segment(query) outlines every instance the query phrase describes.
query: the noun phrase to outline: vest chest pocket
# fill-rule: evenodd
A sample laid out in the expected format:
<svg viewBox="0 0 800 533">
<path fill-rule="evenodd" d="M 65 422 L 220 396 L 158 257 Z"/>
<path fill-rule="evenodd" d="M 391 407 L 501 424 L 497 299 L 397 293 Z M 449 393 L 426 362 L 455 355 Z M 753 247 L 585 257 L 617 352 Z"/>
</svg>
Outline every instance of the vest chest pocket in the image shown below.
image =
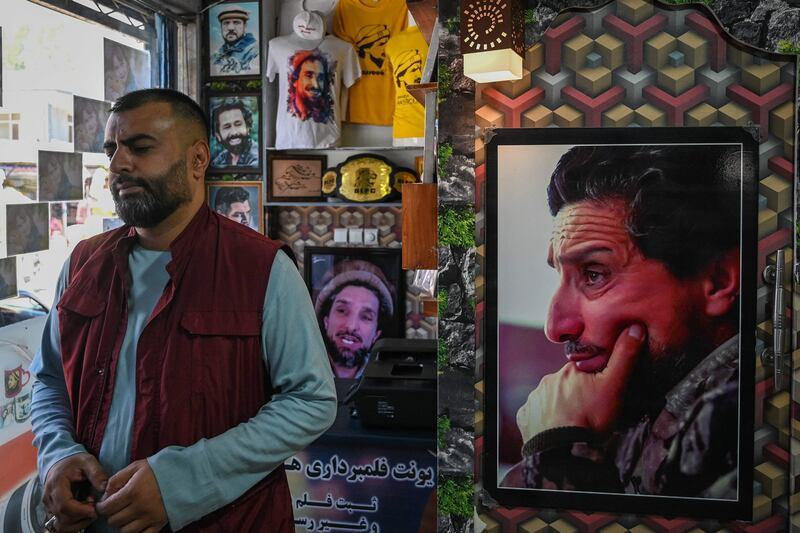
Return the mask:
<svg viewBox="0 0 800 533">
<path fill-rule="evenodd" d="M 67 366 L 71 361 L 86 357 L 96 357 L 101 347 L 102 331 L 107 317 L 105 315 L 106 301 L 92 293 L 75 289 L 67 289 L 62 296 L 56 307 L 59 325 L 59 330 L 62 355 L 62 360 Z"/>
<path fill-rule="evenodd" d="M 180 323 L 184 332 L 179 349 L 182 353 L 181 357 L 190 369 L 194 401 L 201 401 L 205 409 L 225 411 L 232 408 L 242 400 L 264 376 L 261 348 L 261 312 L 233 311 L 188 311 L 183 314 Z"/>
</svg>

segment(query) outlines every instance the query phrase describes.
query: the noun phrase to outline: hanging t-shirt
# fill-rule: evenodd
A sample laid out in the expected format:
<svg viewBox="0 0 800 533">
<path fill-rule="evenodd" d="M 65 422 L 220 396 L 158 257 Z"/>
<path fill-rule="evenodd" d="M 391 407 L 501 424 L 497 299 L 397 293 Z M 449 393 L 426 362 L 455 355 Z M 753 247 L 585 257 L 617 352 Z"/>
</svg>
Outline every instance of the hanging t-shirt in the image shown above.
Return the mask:
<svg viewBox="0 0 800 533">
<path fill-rule="evenodd" d="M 387 43 L 385 50 L 387 58 L 390 63 L 395 89 L 395 105 L 393 117 L 393 136 L 395 145 L 414 144 L 413 140 L 424 137 L 424 126 L 425 110 L 423 105 L 407 91 L 407 86 L 420 83 L 425 61 L 428 51 L 428 45 L 417 26 L 412 26 L 392 37 Z"/>
<path fill-rule="evenodd" d="M 289 35 L 293 33 L 293 25 L 294 17 L 303 11 L 303 0 L 283 0 L 280 7 L 279 24 L 278 35 Z M 333 18 L 336 6 L 337 0 L 305 0 L 305 11 L 315 11 L 321 14 L 324 21 L 326 33 L 331 33 L 333 26 Z"/>
<path fill-rule="evenodd" d="M 406 28 L 408 12 L 405 0 L 339 0 L 334 19 L 334 34 L 352 44 L 358 54 L 363 78 L 349 91 L 349 106 L 346 120 L 352 122 L 379 125 L 391 125 L 394 106 L 394 83 L 385 54 L 385 45 L 391 37 Z"/>
<path fill-rule="evenodd" d="M 342 113 L 340 97 L 343 87 L 351 87 L 361 75 L 360 69 L 356 55 L 350 44 L 330 35 L 321 40 L 308 41 L 295 35 L 275 37 L 270 41 L 266 73 L 267 80 L 273 81 L 277 75 L 279 82 L 279 96 L 276 123 L 276 148 L 324 148 L 336 146 L 340 139 Z"/>
</svg>

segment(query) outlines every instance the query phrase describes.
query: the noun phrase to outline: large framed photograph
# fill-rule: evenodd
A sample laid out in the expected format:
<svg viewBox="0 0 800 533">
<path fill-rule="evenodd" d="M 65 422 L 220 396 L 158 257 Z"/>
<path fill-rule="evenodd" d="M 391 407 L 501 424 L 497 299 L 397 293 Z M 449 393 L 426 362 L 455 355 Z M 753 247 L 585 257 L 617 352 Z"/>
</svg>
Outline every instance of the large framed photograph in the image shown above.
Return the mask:
<svg viewBox="0 0 800 533">
<path fill-rule="evenodd" d="M 258 77 L 261 72 L 260 57 L 260 14 L 259 7 L 261 2 L 253 1 L 251 2 L 227 2 L 215 5 L 208 10 L 208 29 L 206 41 L 208 45 L 208 68 L 210 78 Z"/>
<path fill-rule="evenodd" d="M 110 109 L 110 104 L 103 101 L 74 96 L 74 122 L 75 134 L 74 147 L 76 152 L 103 153 L 104 132 Z"/>
<path fill-rule="evenodd" d="M 79 200 L 83 198 L 83 174 L 82 154 L 78 153 L 39 151 L 38 156 L 39 190 L 39 201 L 62 201 Z"/>
<path fill-rule="evenodd" d="M 209 170 L 214 171 L 243 172 L 261 168 L 260 144 L 260 94 L 237 95 L 210 96 L 208 100 L 208 107 L 211 124 L 211 136 L 210 140 L 211 160 Z"/>
<path fill-rule="evenodd" d="M 753 509 L 753 433 L 758 163 L 758 142 L 744 128 L 560 129 L 496 129 L 487 143 L 485 401 L 487 423 L 483 485 L 501 505 L 749 520 Z"/>
<path fill-rule="evenodd" d="M 150 64 L 150 56 L 149 52 L 134 49 L 112 40 L 104 39 L 104 100 L 112 102 L 116 100 L 121 96 L 132 91 L 151 87 Z"/>
<path fill-rule="evenodd" d="M 49 232 L 48 228 L 49 218 L 49 203 L 40 203 L 10 204 L 6 206 L 6 250 L 8 256 L 12 256 L 45 250 L 49 248 Z"/>
<path fill-rule="evenodd" d="M 294 155 L 270 153 L 268 159 L 268 176 L 267 195 L 269 201 L 319 201 L 323 200 L 322 189 L 322 177 L 327 165 L 327 157 L 323 155 Z"/>
<path fill-rule="evenodd" d="M 210 207 L 219 214 L 249 227 L 263 234 L 265 230 L 263 204 L 263 191 L 262 182 L 226 181 L 206 181 L 207 199 Z"/>
<path fill-rule="evenodd" d="M 401 254 L 399 249 L 387 249 L 312 247 L 306 246 L 304 250 L 304 278 L 309 289 L 334 375 L 340 378 L 357 378 L 361 376 L 369 360 L 373 344 L 380 338 L 404 338 L 405 314 L 405 277 L 401 264 Z"/>
</svg>

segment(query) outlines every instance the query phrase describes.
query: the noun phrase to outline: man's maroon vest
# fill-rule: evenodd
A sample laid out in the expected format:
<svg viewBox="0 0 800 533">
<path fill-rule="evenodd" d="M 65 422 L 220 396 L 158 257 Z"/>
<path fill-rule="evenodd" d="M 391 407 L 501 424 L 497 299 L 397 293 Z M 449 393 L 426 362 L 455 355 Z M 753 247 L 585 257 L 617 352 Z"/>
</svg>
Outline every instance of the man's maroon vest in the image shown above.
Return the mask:
<svg viewBox="0 0 800 533">
<path fill-rule="evenodd" d="M 169 445 L 188 446 L 204 438 L 211 438 L 255 416 L 272 395 L 261 351 L 261 321 L 267 282 L 279 244 L 203 207 L 170 246 L 172 259 L 166 268 L 171 278 L 138 340 L 136 368 L 136 401 L 133 424 L 131 461 L 147 458 Z M 71 255 L 68 287 L 58 305 L 62 358 L 67 389 L 75 419 L 78 439 L 92 454 L 98 454 L 108 419 L 118 357 L 127 326 L 128 256 L 136 238 L 135 230 L 126 226 L 79 243 Z M 222 532 L 294 532 L 291 499 L 282 465 L 237 500 L 190 525 L 183 531 Z"/>
</svg>

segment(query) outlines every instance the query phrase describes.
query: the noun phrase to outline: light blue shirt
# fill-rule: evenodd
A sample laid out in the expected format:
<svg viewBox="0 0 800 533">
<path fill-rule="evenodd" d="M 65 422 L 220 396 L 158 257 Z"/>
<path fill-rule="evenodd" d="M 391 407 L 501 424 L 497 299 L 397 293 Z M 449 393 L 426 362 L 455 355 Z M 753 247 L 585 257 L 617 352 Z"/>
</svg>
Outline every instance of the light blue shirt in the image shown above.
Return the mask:
<svg viewBox="0 0 800 533">
<path fill-rule="evenodd" d="M 279 252 L 273 264 L 265 297 L 262 328 L 262 353 L 275 394 L 254 418 L 210 439 L 203 439 L 188 447 L 168 446 L 147 459 L 158 482 L 171 528 L 177 530 L 235 500 L 280 464 L 312 442 L 333 423 L 336 410 L 336 396 L 332 373 L 308 292 L 294 264 L 283 252 Z M 135 396 L 136 347 L 138 339 L 169 278 L 165 268 L 171 258 L 169 252 L 147 250 L 137 245 L 130 254 L 128 263 L 132 282 L 128 300 L 128 324 L 120 353 L 108 422 L 98 459 L 109 477 L 129 464 Z M 57 313 L 51 310 L 44 329 L 42 347 L 30 367 L 35 377 L 31 415 L 40 478 L 44 481 L 49 470 L 57 461 L 87 450 L 77 442 L 60 357 Z M 59 300 L 67 285 L 68 260 L 58 282 L 55 303 Z M 103 521 L 98 521 L 92 531 L 108 530 Z"/>
</svg>

